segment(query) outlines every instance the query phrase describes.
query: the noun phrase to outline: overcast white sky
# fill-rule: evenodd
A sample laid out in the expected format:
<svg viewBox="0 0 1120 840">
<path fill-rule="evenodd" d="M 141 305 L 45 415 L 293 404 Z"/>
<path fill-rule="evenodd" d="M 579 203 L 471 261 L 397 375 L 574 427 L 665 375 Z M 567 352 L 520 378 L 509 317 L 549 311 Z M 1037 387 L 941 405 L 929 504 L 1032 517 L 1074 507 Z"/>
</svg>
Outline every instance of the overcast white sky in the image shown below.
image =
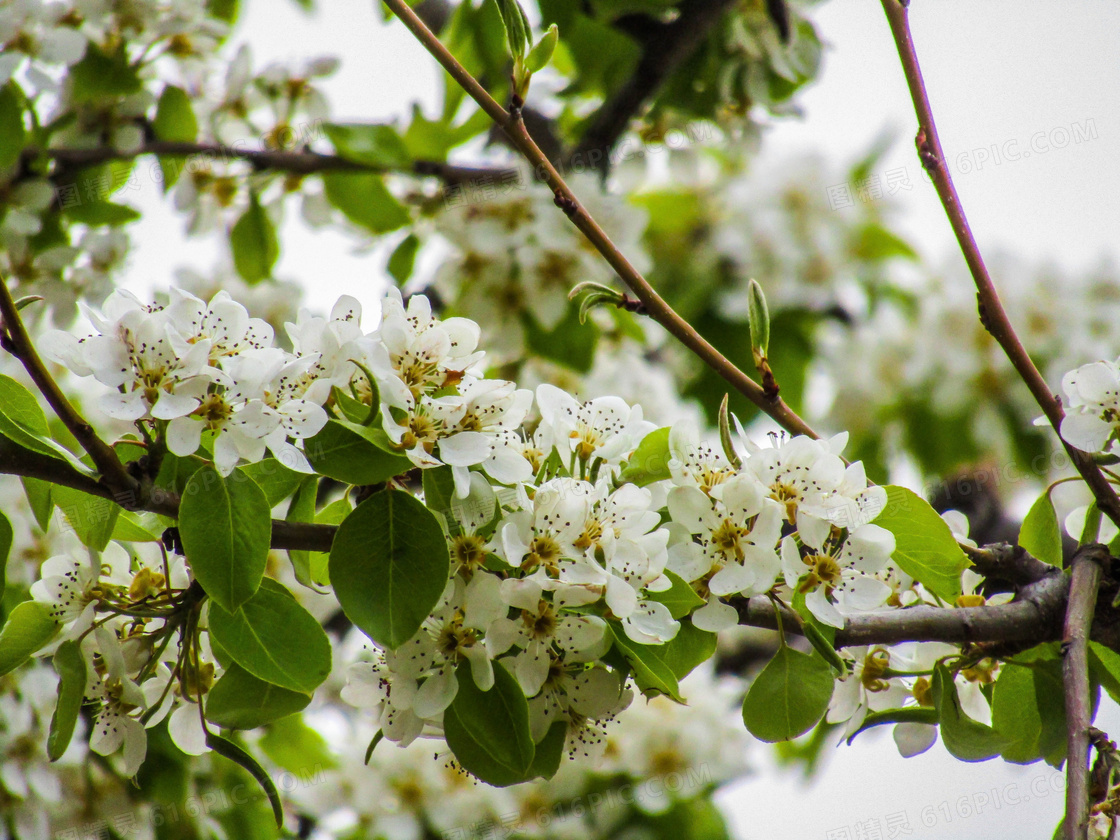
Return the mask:
<svg viewBox="0 0 1120 840">
<path fill-rule="evenodd" d="M 1117 252 L 1120 241 L 1120 164 L 1116 160 L 1120 113 L 1115 101 L 1120 84 L 1120 4 L 1103 0 L 1067 3 L 943 0 L 913 0 L 912 25 L 940 132 L 963 202 L 982 249 L 1005 248 L 1032 260 L 1052 260 L 1072 269 L 1088 269 Z M 822 777 L 808 790 L 793 776 L 764 771 L 720 795 L 743 839 L 854 840 L 897 837 L 986 838 L 1049 837 L 1062 811 L 1062 792 L 1050 786 L 1051 770 L 1040 764 L 1021 769 L 995 761 L 971 766 L 952 760 L 939 745 L 921 758 L 899 759 L 886 731 L 837 751 Z M 777 164 L 790 155 L 812 150 L 844 164 L 855 160 L 886 130 L 899 139 L 878 173 L 906 168 L 914 189 L 901 193 L 906 213 L 901 222 L 919 248 L 938 262 L 952 250 L 951 231 L 913 153 L 914 116 L 882 10 L 875 0 L 833 0 L 813 13 L 829 48 L 821 81 L 801 97 L 807 119 L 777 125 L 765 141 L 762 165 Z M 340 73 L 326 84 L 338 120 L 375 121 L 405 114 L 412 100 L 433 101 L 438 78 L 433 65 L 402 27 L 381 25 L 370 0 L 320 0 L 320 13 L 309 19 L 287 2 L 249 2 L 239 37 L 252 42 L 258 61 L 334 54 L 344 59 Z M 325 308 L 344 290 L 372 307 L 381 284 L 381 261 L 352 252 L 354 243 L 339 233 L 310 233 L 298 228 L 286 232 L 279 276 L 304 281 L 312 302 Z M 151 214 L 134 238 L 138 248 L 129 271 L 132 286 L 166 285 L 171 267 L 187 262 L 201 268 L 210 264 L 209 248 L 179 240 L 180 221 L 160 207 L 158 188 L 127 196 Z M 906 814 L 911 833 L 888 831 L 887 815 Z M 1102 721 L 1120 731 L 1120 715 L 1111 707 Z M 962 820 L 961 796 L 978 813 Z M 1016 278 L 996 277 L 997 284 L 1012 284 Z"/>
</svg>

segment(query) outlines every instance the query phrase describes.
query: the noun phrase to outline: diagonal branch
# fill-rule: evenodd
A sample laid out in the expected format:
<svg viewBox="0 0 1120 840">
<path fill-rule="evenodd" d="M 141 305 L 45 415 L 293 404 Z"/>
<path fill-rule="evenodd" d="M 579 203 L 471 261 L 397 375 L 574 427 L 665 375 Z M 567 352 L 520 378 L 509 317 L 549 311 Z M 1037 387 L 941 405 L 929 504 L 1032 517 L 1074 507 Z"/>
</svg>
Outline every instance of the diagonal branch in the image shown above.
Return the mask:
<svg viewBox="0 0 1120 840">
<path fill-rule="evenodd" d="M 385 0 L 386 4 L 430 53 L 506 134 L 514 145 L 534 168 L 537 178 L 546 182 L 553 192 L 555 202 L 612 267 L 622 281 L 646 308 L 649 315 L 730 384 L 789 432 L 817 438 L 816 432 L 778 396 L 767 396 L 762 387 L 716 349 L 662 299 L 643 276 L 637 271 L 583 206 L 526 130 L 517 105 L 507 112 L 455 58 L 403 0 Z"/>
<path fill-rule="evenodd" d="M 28 333 L 6 282 L 0 278 L 0 325 L 3 329 L 2 340 L 4 348 L 20 361 L 30 377 L 60 419 L 92 460 L 111 496 L 120 499 L 133 499 L 140 485 L 128 472 L 112 448 L 99 437 L 96 432 L 64 395 L 40 358 Z"/>
<path fill-rule="evenodd" d="M 1068 744 L 1067 763 L 1066 809 L 1064 833 L 1067 840 L 1085 840 L 1089 807 L 1089 729 L 1092 722 L 1091 696 L 1088 668 L 1088 642 L 1096 608 L 1098 590 L 1103 573 L 1110 561 L 1108 549 L 1102 545 L 1092 543 L 1081 547 L 1073 559 L 1070 588 L 1063 638 L 1063 675 Z"/>
<path fill-rule="evenodd" d="M 1019 339 L 1002 304 L 969 225 L 947 166 L 945 154 L 940 142 L 909 26 L 907 0 L 881 0 L 894 38 L 919 123 L 916 143 L 921 164 L 929 173 L 975 283 L 981 322 L 1001 347 L 1061 439 L 1060 427 L 1064 414 L 1060 401 L 1052 392 Z M 1063 445 L 1076 469 L 1091 488 L 1100 510 L 1120 527 L 1120 499 L 1091 457 L 1062 440 Z"/>
<path fill-rule="evenodd" d="M 608 161 L 611 150 L 628 127 L 631 120 L 657 92 L 669 77 L 689 58 L 732 4 L 734 0 L 687 0 L 678 7 L 679 16 L 669 24 L 659 24 L 643 43 L 641 56 L 632 74 L 593 114 L 574 154 L 590 156 L 590 152 L 601 152 L 604 165 Z"/>
</svg>

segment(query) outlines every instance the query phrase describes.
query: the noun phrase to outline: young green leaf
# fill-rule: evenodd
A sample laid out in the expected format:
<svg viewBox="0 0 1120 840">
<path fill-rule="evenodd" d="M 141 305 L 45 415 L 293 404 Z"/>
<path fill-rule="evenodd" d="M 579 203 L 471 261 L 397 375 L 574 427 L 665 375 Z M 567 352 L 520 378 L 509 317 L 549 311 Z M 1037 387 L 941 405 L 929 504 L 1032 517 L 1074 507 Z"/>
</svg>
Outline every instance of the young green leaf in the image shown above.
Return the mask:
<svg viewBox="0 0 1120 840">
<path fill-rule="evenodd" d="M 768 352 L 770 336 L 770 319 L 766 299 L 760 284 L 756 280 L 751 279 L 748 286 L 748 323 L 751 336 L 752 350 L 756 366 L 762 360 L 768 358 Z"/>
<path fill-rule="evenodd" d="M 938 722 L 938 711 L 932 707 L 915 706 L 868 713 L 859 729 L 847 738 L 847 744 L 851 744 L 858 735 L 867 730 L 881 725 L 897 723 L 921 723 L 935 726 Z"/>
<path fill-rule="evenodd" d="M 672 458 L 669 447 L 670 427 L 662 427 L 651 432 L 644 437 L 627 462 L 620 476 L 620 480 L 642 486 L 658 481 L 672 478 L 668 465 Z"/>
<path fill-rule="evenodd" d="M 179 529 L 185 552 L 195 578 L 214 602 L 231 612 L 249 600 L 257 590 L 264 574 L 271 537 L 271 507 L 263 491 L 255 482 L 236 472 L 225 478 L 212 467 L 206 466 L 193 473 L 186 485 L 179 510 Z"/>
<path fill-rule="evenodd" d="M 300 711 L 307 706 L 311 699 L 311 694 L 291 690 L 259 679 L 235 663 L 231 663 L 222 676 L 213 686 L 206 696 L 205 709 L 207 720 L 227 729 L 253 729 L 267 725 Z"/>
<path fill-rule="evenodd" d="M 732 440 L 729 423 L 730 414 L 728 405 L 730 397 L 725 393 L 720 405 L 718 418 L 721 446 L 730 464 L 737 470 L 741 468 L 742 464 L 741 459 L 736 451 Z"/>
<path fill-rule="evenodd" d="M 961 706 L 954 680 L 944 664 L 938 664 L 935 669 L 932 685 L 935 705 L 938 709 L 942 740 L 950 754 L 962 761 L 970 762 L 983 761 L 999 755 L 1005 746 L 1006 740 L 995 730 L 970 718 Z"/>
<path fill-rule="evenodd" d="M 620 652 L 632 669 L 635 681 L 640 691 L 647 696 L 665 695 L 679 703 L 684 702 L 680 694 L 678 680 L 673 665 L 666 661 L 667 653 L 664 645 L 659 646 L 638 644 L 629 639 L 621 625 L 616 621 L 607 622 L 614 637 L 614 647 Z"/>
<path fill-rule="evenodd" d="M 281 801 L 273 780 L 252 755 L 236 744 L 211 732 L 207 732 L 205 741 L 207 746 L 215 752 L 240 766 L 252 775 L 255 780 L 260 784 L 270 802 L 275 820 L 278 828 L 283 828 L 283 811 Z"/>
<path fill-rule="evenodd" d="M 0 676 L 9 673 L 30 659 L 32 655 L 47 645 L 59 633 L 60 625 L 51 615 L 51 609 L 45 604 L 37 601 L 29 600 L 20 603 L 11 611 L 3 628 L 0 632 Z"/>
<path fill-rule="evenodd" d="M 321 625 L 295 598 L 284 586 L 270 579 L 264 579 L 255 595 L 231 613 L 216 603 L 211 603 L 209 617 L 210 634 L 230 657 L 247 672 L 261 680 L 303 694 L 311 694 L 330 674 L 331 650 L 330 643 Z"/>
<path fill-rule="evenodd" d="M 121 508 L 114 502 L 99 496 L 95 496 L 61 485 L 55 485 L 52 490 L 52 499 L 63 513 L 74 532 L 83 544 L 96 551 L 103 551 L 112 537 Z"/>
<path fill-rule="evenodd" d="M 1039 740 L 1042 728 L 1036 697 L 1034 676 L 1031 668 L 1004 663 L 994 686 L 992 710 L 993 727 L 1005 741 L 1001 754 L 1005 761 L 1020 764 L 1027 764 L 1040 759 Z"/>
<path fill-rule="evenodd" d="M 260 203 L 255 191 L 250 190 L 250 204 L 230 231 L 230 244 L 235 268 L 240 276 L 249 284 L 255 284 L 271 276 L 272 270 L 279 255 L 279 246 L 274 226 L 265 209 Z"/>
<path fill-rule="evenodd" d="M 536 744 L 534 758 L 527 775 L 531 778 L 551 779 L 557 772 L 563 757 L 568 729 L 568 723 L 562 720 L 553 723 L 541 741 Z"/>
<path fill-rule="evenodd" d="M 74 640 L 68 640 L 59 645 L 52 662 L 60 678 L 57 704 L 51 720 L 48 738 L 48 756 L 51 762 L 57 761 L 65 752 L 71 740 L 83 700 L 86 686 L 86 663 L 78 642 Z"/>
<path fill-rule="evenodd" d="M 237 468 L 236 472 L 248 477 L 262 489 L 270 507 L 274 507 L 295 492 L 307 476 L 289 468 L 275 458 L 266 458 L 259 461 Z"/>
<path fill-rule="evenodd" d="M 960 578 L 962 572 L 969 564 L 946 523 L 926 501 L 908 489 L 897 486 L 886 486 L 887 502 L 883 511 L 874 519 L 874 523 L 895 535 L 896 547 L 891 559 L 905 572 L 945 601 L 953 604 L 961 592 Z"/>
<path fill-rule="evenodd" d="M 156 116 L 152 124 L 152 128 L 157 138 L 164 141 L 193 142 L 198 136 L 198 125 L 189 96 L 183 89 L 173 85 L 167 85 L 161 94 L 157 106 Z"/>
<path fill-rule="evenodd" d="M 1061 568 L 1063 559 L 1062 535 L 1055 508 L 1048 492 L 1044 492 L 1034 503 L 1023 520 L 1019 534 L 1018 542 L 1021 547 L 1041 561 Z"/>
<path fill-rule="evenodd" d="M 344 214 L 351 222 L 375 234 L 386 233 L 399 228 L 411 221 L 410 213 L 392 194 L 385 185 L 380 175 L 362 173 L 337 172 L 323 174 L 324 193 L 329 203 Z"/>
<path fill-rule="evenodd" d="M 525 60 L 525 67 L 531 73 L 538 72 L 548 65 L 551 60 L 558 41 L 558 27 L 554 22 L 528 53 Z"/>
<path fill-rule="evenodd" d="M 463 768 L 490 785 L 504 787 L 531 779 L 535 748 L 530 732 L 528 706 L 524 694 L 516 680 L 500 663 L 493 663 L 495 683 L 488 691 L 482 691 L 475 685 L 468 663 L 460 664 L 457 674 L 459 687 L 454 700 L 444 714 L 445 737 L 448 745 Z"/>
<path fill-rule="evenodd" d="M 23 103 L 24 99 L 14 81 L 8 81 L 0 90 L 0 170 L 9 168 L 18 160 L 23 149 L 26 135 L 23 113 Z"/>
<path fill-rule="evenodd" d="M 647 593 L 650 600 L 664 604 L 669 608 L 672 618 L 681 619 L 688 615 L 695 609 L 707 603 L 695 591 L 692 587 L 676 574 L 670 570 L 666 570 L 665 574 L 671 582 L 671 587 L 665 591 Z"/>
<path fill-rule="evenodd" d="M 511 55 L 518 60 L 524 59 L 530 39 L 529 33 L 531 28 L 526 16 L 517 0 L 496 0 L 505 30 Z"/>
<path fill-rule="evenodd" d="M 329 560 L 329 575 L 338 600 L 347 617 L 374 641 L 387 648 L 395 649 L 413 636 L 439 600 L 446 586 L 450 570 L 450 558 L 446 540 L 435 515 L 416 499 L 404 491 L 388 489 L 374 494 L 364 501 L 342 522 L 334 538 Z"/>
<path fill-rule="evenodd" d="M 310 523 L 315 521 L 315 509 L 318 486 L 318 478 L 314 476 L 307 476 L 291 500 L 285 519 L 288 522 Z M 311 552 L 297 549 L 289 549 L 289 554 L 297 580 L 305 586 L 315 589 L 319 586 L 324 585 L 325 581 L 317 580 L 311 569 Z"/>
<path fill-rule="evenodd" d="M 759 739 L 768 742 L 788 741 L 808 731 L 819 721 L 826 711 L 833 691 L 834 677 L 831 667 L 819 656 L 802 653 L 782 644 L 776 654 L 755 679 L 748 691 L 743 704 L 743 718 L 747 729 Z"/>
<path fill-rule="evenodd" d="M 10 553 L 13 542 L 13 530 L 9 520 L 3 513 L 0 513 L 0 593 L 3 593 L 6 583 L 6 566 Z"/>
<path fill-rule="evenodd" d="M 331 419 L 320 432 L 305 442 L 305 452 L 312 466 L 321 474 L 348 484 L 359 485 L 376 484 L 414 468 L 412 462 L 404 455 L 389 450 L 390 441 L 383 430 L 344 420 Z"/>
<path fill-rule="evenodd" d="M 403 140 L 394 126 L 386 124 L 346 124 L 324 123 L 323 128 L 339 156 L 352 161 L 392 169 L 405 169 L 412 164 L 412 158 Z"/>
</svg>

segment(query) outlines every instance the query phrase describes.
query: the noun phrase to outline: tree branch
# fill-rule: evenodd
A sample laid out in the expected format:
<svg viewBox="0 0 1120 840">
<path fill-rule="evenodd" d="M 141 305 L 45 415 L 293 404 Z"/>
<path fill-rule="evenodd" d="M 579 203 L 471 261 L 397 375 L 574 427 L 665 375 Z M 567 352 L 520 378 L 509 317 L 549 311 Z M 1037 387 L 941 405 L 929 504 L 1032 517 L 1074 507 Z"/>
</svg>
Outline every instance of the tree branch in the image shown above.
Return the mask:
<svg viewBox="0 0 1120 840">
<path fill-rule="evenodd" d="M 27 161 L 41 155 L 66 166 L 79 167 L 91 166 L 113 160 L 125 160 L 148 154 L 170 157 L 202 157 L 245 160 L 258 170 L 272 170 L 304 175 L 326 172 L 365 172 L 382 173 L 402 171 L 396 168 L 353 161 L 339 156 L 307 151 L 255 150 L 233 145 L 161 141 L 151 141 L 133 150 L 121 151 L 111 147 L 32 149 L 24 150 L 23 156 Z M 403 171 L 416 175 L 437 177 L 449 184 L 496 181 L 512 172 L 501 168 L 459 166 L 437 161 L 419 160 Z"/>
<path fill-rule="evenodd" d="M 1089 728 L 1092 722 L 1091 698 L 1088 668 L 1088 642 L 1096 608 L 1097 595 L 1104 569 L 1110 561 L 1108 549 L 1101 544 L 1088 544 L 1080 548 L 1073 559 L 1067 611 L 1064 625 L 1063 648 L 1063 675 L 1068 744 L 1067 761 L 1066 813 L 1063 833 L 1068 840 L 1085 840 L 1089 807 Z"/>
<path fill-rule="evenodd" d="M 1015 601 L 1002 605 L 964 608 L 947 608 L 919 606 L 848 617 L 844 627 L 836 630 L 835 644 L 838 648 L 904 642 L 940 641 L 950 643 L 1027 642 L 1036 644 L 1061 638 L 1063 617 L 1069 591 L 1069 579 L 1056 567 L 1048 567 L 1052 571 L 1044 577 L 1023 587 Z M 774 606 L 766 596 L 755 596 L 748 599 L 733 600 L 732 604 L 738 611 L 740 624 L 776 630 Z M 797 633 L 800 621 L 790 613 L 782 621 L 787 632 Z"/>
<path fill-rule="evenodd" d="M 30 377 L 60 419 L 92 460 L 112 497 L 122 500 L 134 499 L 140 484 L 128 472 L 112 448 L 99 437 L 93 428 L 78 412 L 61 391 L 39 356 L 27 331 L 5 280 L 0 279 L 0 318 L 2 322 L 4 347 L 21 362 Z"/>
<path fill-rule="evenodd" d="M 585 156 L 597 151 L 602 153 L 601 164 L 605 171 L 611 150 L 628 127 L 631 120 L 655 94 L 668 78 L 689 58 L 731 5 L 734 0 L 687 0 L 679 6 L 679 16 L 671 23 L 658 25 L 642 45 L 642 54 L 632 74 L 594 113 L 574 153 Z"/>
<path fill-rule="evenodd" d="M 531 164 L 538 178 L 546 182 L 553 191 L 556 203 L 613 268 L 619 277 L 646 308 L 649 315 L 737 390 L 789 432 L 817 438 L 817 434 L 780 398 L 767 396 L 762 387 L 724 356 L 667 304 L 619 250 L 583 206 L 527 132 L 516 104 L 508 113 L 455 58 L 403 0 L 385 0 L 386 4 L 430 53 L 506 134 L 514 145 Z"/>
<path fill-rule="evenodd" d="M 923 166 L 929 173 L 977 288 L 978 305 L 981 322 L 999 344 L 1041 408 L 1061 440 L 1060 425 L 1065 413 L 1059 399 L 1052 392 L 1019 339 L 1004 309 L 971 230 L 947 166 L 910 31 L 908 17 L 908 0 L 881 0 L 899 55 L 919 124 L 916 142 L 919 157 Z M 1120 499 L 1090 456 L 1073 447 L 1062 439 L 1062 443 L 1072 462 L 1093 492 L 1100 510 L 1120 527 Z"/>
<path fill-rule="evenodd" d="M 50 483 L 73 488 L 88 494 L 121 503 L 106 486 L 82 474 L 63 461 L 23 448 L 0 436 L 0 473 L 17 476 L 36 478 Z M 272 520 L 272 532 L 271 547 L 275 549 L 290 549 L 329 552 L 336 527 L 329 525 Z M 135 508 L 178 519 L 180 499 L 177 494 L 154 487 Z"/>
</svg>

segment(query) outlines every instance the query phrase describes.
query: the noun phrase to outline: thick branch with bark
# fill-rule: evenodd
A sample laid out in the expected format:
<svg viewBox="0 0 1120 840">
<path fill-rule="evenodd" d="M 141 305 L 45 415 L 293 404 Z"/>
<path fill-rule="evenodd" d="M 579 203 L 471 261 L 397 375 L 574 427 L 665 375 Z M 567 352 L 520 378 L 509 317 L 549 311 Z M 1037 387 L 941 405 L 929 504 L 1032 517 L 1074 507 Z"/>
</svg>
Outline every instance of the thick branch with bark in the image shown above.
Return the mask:
<svg viewBox="0 0 1120 840">
<path fill-rule="evenodd" d="M 923 166 L 929 173 L 976 286 L 980 321 L 999 344 L 1041 408 L 1059 438 L 1064 411 L 1060 401 L 1050 389 L 1018 337 L 1003 306 L 970 227 L 948 168 L 946 156 L 941 144 L 909 26 L 908 3 L 897 0 L 881 0 L 900 58 L 919 124 L 916 140 L 918 154 Z M 1099 509 L 1120 527 L 1120 498 L 1091 457 L 1062 440 L 1063 444 L 1073 464 L 1092 490 Z"/>
</svg>

